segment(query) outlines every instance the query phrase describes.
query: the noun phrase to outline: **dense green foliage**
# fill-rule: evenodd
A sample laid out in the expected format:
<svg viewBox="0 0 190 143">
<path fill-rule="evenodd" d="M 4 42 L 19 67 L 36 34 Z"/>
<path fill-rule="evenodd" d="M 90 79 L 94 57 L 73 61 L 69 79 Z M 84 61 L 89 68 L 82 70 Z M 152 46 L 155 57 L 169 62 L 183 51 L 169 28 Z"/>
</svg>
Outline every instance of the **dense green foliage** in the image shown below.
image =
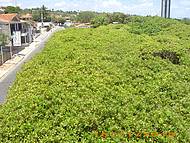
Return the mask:
<svg viewBox="0 0 190 143">
<path fill-rule="evenodd" d="M 5 13 L 20 13 L 21 11 L 20 7 L 8 6 L 5 8 Z"/>
<path fill-rule="evenodd" d="M 83 23 L 90 23 L 91 21 L 97 14 L 96 12 L 87 11 L 83 11 L 81 12 L 76 16 L 75 21 Z"/>
<path fill-rule="evenodd" d="M 42 15 L 41 15 L 43 12 L 43 18 L 44 22 L 48 22 L 52 21 L 56 23 L 64 23 L 66 19 L 63 17 L 68 17 L 72 20 L 75 20 L 73 19 L 77 17 L 76 16 L 77 12 L 75 11 L 65 11 L 65 12 L 60 10 L 48 9 L 46 6 L 42 5 L 42 7 L 32 8 L 20 9 L 22 8 L 18 7 L 10 6 L 4 7 L 5 11 L 5 13 L 18 13 L 19 15 L 32 14 L 33 20 L 37 22 L 41 22 Z"/>
<path fill-rule="evenodd" d="M 70 29 L 56 33 L 46 45 L 44 51 L 24 66 L 13 86 L 10 91 L 7 103 L 2 106 L 0 110 L 0 142 L 97 142 L 183 142 L 185 143 L 190 142 L 190 56 L 190 26 L 174 20 L 168 20 L 155 17 L 149 17 L 141 18 L 135 17 L 132 22 L 127 25 L 114 25 L 104 26 L 93 29 Z M 168 59 L 163 59 L 157 56 L 155 58 L 152 53 L 162 51 L 171 51 L 180 57 L 180 64 L 174 64 Z"/>
<path fill-rule="evenodd" d="M 51 21 L 51 17 L 47 7 L 44 6 L 44 5 L 40 8 L 33 9 L 32 12 L 31 10 L 32 16 L 34 21 L 41 22 L 42 18 L 42 14 L 43 16 L 43 21 L 46 22 L 50 22 Z"/>
<path fill-rule="evenodd" d="M 128 18 L 128 26 L 129 24 L 131 28 L 128 30 L 132 33 L 137 34 L 147 34 L 151 36 L 153 35 L 157 35 L 159 32 L 167 30 L 167 28 L 171 28 L 172 25 L 178 26 L 176 24 L 177 21 L 168 19 L 160 19 L 160 17 L 155 17 L 153 18 L 149 16 L 148 17 L 134 16 L 133 16 Z"/>
<path fill-rule="evenodd" d="M 126 15 L 122 13 L 118 12 L 110 13 L 104 13 L 106 12 L 100 13 L 88 11 L 82 11 L 76 15 L 76 18 L 72 20 L 74 21 L 84 23 L 90 23 L 95 27 L 99 27 L 97 26 L 112 24 L 114 22 L 118 22 L 119 24 L 123 24 L 125 23 L 127 18 L 128 18 L 128 15 Z"/>
<path fill-rule="evenodd" d="M 190 25 L 190 19 L 189 18 L 185 18 L 180 21 L 184 22 L 186 24 Z"/>
<path fill-rule="evenodd" d="M 99 27 L 97 26 L 112 24 L 114 22 L 116 22 L 120 24 L 123 24 L 127 22 L 127 19 L 129 16 L 119 12 L 115 12 L 113 13 L 100 13 L 95 16 L 91 21 L 91 24 L 95 27 Z"/>
<path fill-rule="evenodd" d="M 95 17 L 91 20 L 91 24 L 95 27 L 97 27 L 103 25 L 108 25 L 110 22 L 110 18 L 109 20 L 108 14 L 104 13 L 102 14 L 100 14 Z"/>
</svg>

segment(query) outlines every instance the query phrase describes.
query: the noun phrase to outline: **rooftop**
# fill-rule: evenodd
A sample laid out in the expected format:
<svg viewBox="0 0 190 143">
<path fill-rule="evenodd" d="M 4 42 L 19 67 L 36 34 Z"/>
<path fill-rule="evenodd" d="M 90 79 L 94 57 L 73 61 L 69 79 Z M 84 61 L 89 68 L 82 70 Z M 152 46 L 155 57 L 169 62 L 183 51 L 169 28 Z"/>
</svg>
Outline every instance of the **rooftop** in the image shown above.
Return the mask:
<svg viewBox="0 0 190 143">
<path fill-rule="evenodd" d="M 32 18 L 32 14 L 28 14 L 30 13 L 23 15 L 22 14 L 21 19 L 26 18 L 30 18 L 31 19 Z"/>
<path fill-rule="evenodd" d="M 0 14 L 0 22 L 11 23 L 12 22 L 19 21 L 18 15 L 14 13 L 15 14 Z"/>
</svg>

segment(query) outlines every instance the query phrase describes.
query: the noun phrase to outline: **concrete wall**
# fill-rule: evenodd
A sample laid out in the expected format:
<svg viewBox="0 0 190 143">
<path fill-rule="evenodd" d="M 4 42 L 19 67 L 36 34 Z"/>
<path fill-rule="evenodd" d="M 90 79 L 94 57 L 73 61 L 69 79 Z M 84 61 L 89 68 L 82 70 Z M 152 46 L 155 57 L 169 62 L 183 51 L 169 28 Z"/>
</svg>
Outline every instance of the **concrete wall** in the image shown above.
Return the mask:
<svg viewBox="0 0 190 143">
<path fill-rule="evenodd" d="M 0 32 L 1 32 L 5 35 L 7 36 L 7 42 L 9 42 L 9 40 L 11 37 L 9 25 L 10 24 L 0 23 Z"/>
</svg>

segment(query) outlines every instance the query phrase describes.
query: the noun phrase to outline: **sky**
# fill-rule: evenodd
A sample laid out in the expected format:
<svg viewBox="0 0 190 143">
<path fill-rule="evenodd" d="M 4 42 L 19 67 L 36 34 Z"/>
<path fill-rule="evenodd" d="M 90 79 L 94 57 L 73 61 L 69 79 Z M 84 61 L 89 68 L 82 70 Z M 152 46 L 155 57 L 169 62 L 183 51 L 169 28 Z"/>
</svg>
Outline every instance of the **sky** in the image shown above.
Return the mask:
<svg viewBox="0 0 190 143">
<path fill-rule="evenodd" d="M 64 11 L 79 10 L 85 11 L 88 10 L 102 12 L 122 12 L 127 14 L 148 15 L 160 15 L 160 10 L 161 0 L 0 0 L 0 6 L 15 5 L 19 6 L 22 8 L 24 8 L 41 7 L 43 4 L 50 9 L 54 9 L 56 10 L 60 9 Z M 182 18 L 186 17 L 190 18 L 190 0 L 170 0 L 172 1 L 172 5 L 171 16 L 174 18 Z"/>
</svg>

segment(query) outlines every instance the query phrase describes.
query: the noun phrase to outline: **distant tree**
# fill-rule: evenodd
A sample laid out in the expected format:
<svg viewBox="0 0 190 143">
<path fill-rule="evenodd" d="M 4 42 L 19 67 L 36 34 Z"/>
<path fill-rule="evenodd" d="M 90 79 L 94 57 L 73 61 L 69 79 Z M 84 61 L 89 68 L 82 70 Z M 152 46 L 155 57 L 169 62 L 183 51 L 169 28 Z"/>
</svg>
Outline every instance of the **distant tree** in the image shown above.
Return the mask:
<svg viewBox="0 0 190 143">
<path fill-rule="evenodd" d="M 32 10 L 32 16 L 34 21 L 40 22 L 41 20 L 41 15 L 40 10 Z"/>
<path fill-rule="evenodd" d="M 56 15 L 52 15 L 52 17 L 51 17 L 53 22 L 58 23 L 64 24 L 66 21 L 64 18 L 64 17 Z"/>
<path fill-rule="evenodd" d="M 102 13 L 104 14 L 100 14 L 96 16 L 96 17 L 91 20 L 91 25 L 92 23 L 94 27 L 97 27 L 103 25 L 108 25 L 110 23 L 109 16 L 108 14 Z"/>
<path fill-rule="evenodd" d="M 32 12 L 33 20 L 39 22 L 41 21 L 41 17 L 43 13 L 43 21 L 46 22 L 50 22 L 51 21 L 51 17 L 49 13 L 51 12 L 48 12 L 48 8 L 43 5 L 41 8 L 38 8 L 32 9 Z"/>
<path fill-rule="evenodd" d="M 27 8 L 22 10 L 22 14 L 26 14 L 30 13 L 31 14 L 32 13 L 32 9 L 29 9 Z"/>
<path fill-rule="evenodd" d="M 43 5 L 41 8 L 41 13 L 43 14 L 43 18 L 44 22 L 50 22 L 51 21 L 51 17 L 50 17 L 48 12 L 48 8 Z"/>
<path fill-rule="evenodd" d="M 190 25 L 190 19 L 189 18 L 186 18 L 182 19 L 182 21 L 183 22 L 188 25 Z"/>
<path fill-rule="evenodd" d="M 126 16 L 125 14 L 119 12 L 115 12 L 111 15 L 110 20 L 111 22 L 115 22 L 124 23 Z"/>
<path fill-rule="evenodd" d="M 57 22 L 63 24 L 67 21 L 62 17 L 59 17 Z"/>
<path fill-rule="evenodd" d="M 18 7 L 11 6 L 7 6 L 5 9 L 5 13 L 7 14 L 8 13 L 20 13 L 22 10 L 21 11 L 20 7 L 16 6 Z"/>
<path fill-rule="evenodd" d="M 98 13 L 91 21 L 91 25 L 92 23 L 94 27 L 97 27 L 101 25 L 106 25 L 110 24 L 114 22 L 123 23 L 121 24 L 126 23 L 127 23 L 126 18 L 127 20 L 128 16 L 124 14 L 119 12 L 114 12 L 116 13 Z"/>
<path fill-rule="evenodd" d="M 86 23 L 90 23 L 91 22 L 93 18 L 95 18 L 96 15 L 98 15 L 94 12 L 86 11 L 82 11 L 84 12 L 80 12 L 79 15 L 76 16 L 76 21 L 79 22 Z"/>
</svg>

